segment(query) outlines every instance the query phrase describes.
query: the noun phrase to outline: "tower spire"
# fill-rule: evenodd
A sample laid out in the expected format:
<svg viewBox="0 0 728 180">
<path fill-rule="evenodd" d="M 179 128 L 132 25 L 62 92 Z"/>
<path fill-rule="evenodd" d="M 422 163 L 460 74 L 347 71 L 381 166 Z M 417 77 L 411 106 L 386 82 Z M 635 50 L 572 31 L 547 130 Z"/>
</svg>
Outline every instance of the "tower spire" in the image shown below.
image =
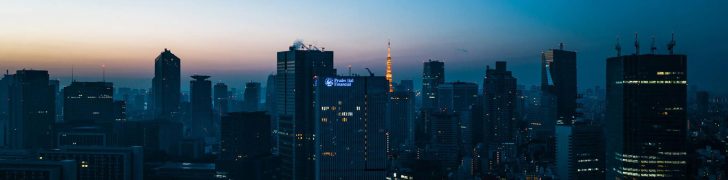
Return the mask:
<svg viewBox="0 0 728 180">
<path fill-rule="evenodd" d="M 638 33 L 635 33 L 635 40 L 634 44 L 636 49 L 636 55 L 639 55 L 640 47 L 638 36 Z"/>
<path fill-rule="evenodd" d="M 393 79 L 392 78 L 392 71 L 391 66 L 392 62 L 391 53 L 391 43 L 388 39 L 387 57 L 387 59 L 386 66 L 387 64 L 386 71 L 386 78 L 389 82 L 389 92 L 393 92 L 394 91 L 392 83 Z"/>
<path fill-rule="evenodd" d="M 617 40 L 615 47 L 615 48 L 617 52 L 617 56 L 621 56 L 621 51 L 622 49 L 620 43 L 620 39 L 618 35 Z"/>
</svg>

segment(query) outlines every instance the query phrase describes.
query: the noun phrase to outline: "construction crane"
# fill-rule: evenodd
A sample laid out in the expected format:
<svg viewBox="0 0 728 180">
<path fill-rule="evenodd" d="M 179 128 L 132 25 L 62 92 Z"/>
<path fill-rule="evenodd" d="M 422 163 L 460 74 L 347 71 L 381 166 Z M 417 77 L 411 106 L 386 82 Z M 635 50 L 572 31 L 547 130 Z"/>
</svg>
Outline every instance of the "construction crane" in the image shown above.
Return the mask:
<svg viewBox="0 0 728 180">
<path fill-rule="evenodd" d="M 365 68 L 368 72 L 370 75 L 371 76 L 373 77 L 374 76 L 374 72 L 373 74 L 372 72 L 369 68 Z"/>
</svg>

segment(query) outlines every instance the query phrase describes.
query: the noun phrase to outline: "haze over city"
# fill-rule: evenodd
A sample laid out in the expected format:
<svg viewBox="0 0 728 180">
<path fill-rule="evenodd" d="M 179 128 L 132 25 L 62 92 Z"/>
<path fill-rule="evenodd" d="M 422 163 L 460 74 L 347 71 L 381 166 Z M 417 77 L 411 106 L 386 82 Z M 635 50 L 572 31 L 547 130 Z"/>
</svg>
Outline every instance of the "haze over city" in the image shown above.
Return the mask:
<svg viewBox="0 0 728 180">
<path fill-rule="evenodd" d="M 653 35 L 659 52 L 664 52 L 671 33 L 675 33 L 677 52 L 689 54 L 690 85 L 722 93 L 728 91 L 725 79 L 715 77 L 728 63 L 723 57 L 728 50 L 728 22 L 725 2 L 719 1 L 692 2 L 674 1 L 640 1 L 576 2 L 570 1 L 528 2 L 468 1 L 446 2 L 369 1 L 355 2 L 328 1 L 258 2 L 224 1 L 201 2 L 196 1 L 39 1 L 5 1 L 0 8 L 0 67 L 12 71 L 19 69 L 48 69 L 52 79 L 59 79 L 63 84 L 70 83 L 72 67 L 77 80 L 90 81 L 101 79 L 101 65 L 107 65 L 107 79 L 121 87 L 150 88 L 154 59 L 166 47 L 182 59 L 182 77 L 194 74 L 208 74 L 214 82 L 224 82 L 234 87 L 242 87 L 245 81 L 264 81 L 266 76 L 274 72 L 275 52 L 285 50 L 295 39 L 335 51 L 336 67 L 341 74 L 351 64 L 355 73 L 364 74 L 367 67 L 377 74 L 384 74 L 387 40 L 392 42 L 394 79 L 417 79 L 422 70 L 419 64 L 429 59 L 447 61 L 447 79 L 481 83 L 486 66 L 498 60 L 508 61 L 520 84 L 537 86 L 541 51 L 556 47 L 562 41 L 567 49 L 578 52 L 579 89 L 604 85 L 605 59 L 615 55 L 614 47 L 617 37 L 621 38 L 624 53 L 633 53 L 634 32 L 639 33 L 642 51 L 647 52 Z"/>
</svg>

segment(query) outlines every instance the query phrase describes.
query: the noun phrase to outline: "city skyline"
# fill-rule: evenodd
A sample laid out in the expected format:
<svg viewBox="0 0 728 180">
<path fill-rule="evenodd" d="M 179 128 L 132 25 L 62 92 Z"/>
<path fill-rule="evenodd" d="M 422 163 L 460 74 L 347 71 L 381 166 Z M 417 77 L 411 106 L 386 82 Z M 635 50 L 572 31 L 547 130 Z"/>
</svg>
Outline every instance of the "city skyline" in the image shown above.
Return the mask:
<svg viewBox="0 0 728 180">
<path fill-rule="evenodd" d="M 0 30 L 0 38 L 6 39 L 0 45 L 0 68 L 12 71 L 19 69 L 48 69 L 52 79 L 59 79 L 64 85 L 70 83 L 72 71 L 77 81 L 101 81 L 102 65 L 106 65 L 107 81 L 114 82 L 119 87 L 150 88 L 153 58 L 165 48 L 172 50 L 182 59 L 182 77 L 194 74 L 210 74 L 212 82 L 223 82 L 239 89 L 248 81 L 264 82 L 267 75 L 275 71 L 273 54 L 298 39 L 337 52 L 335 66 L 342 73 L 351 64 L 355 73 L 366 74 L 365 68 L 370 68 L 376 75 L 384 75 L 387 39 L 391 38 L 394 80 L 417 79 L 422 70 L 412 67 L 430 59 L 443 60 L 448 64 L 446 81 L 458 80 L 479 83 L 485 73 L 485 66 L 496 61 L 507 61 L 515 74 L 520 75 L 519 82 L 525 85 L 538 85 L 539 53 L 564 42 L 567 49 L 578 51 L 581 61 L 578 65 L 579 89 L 604 85 L 604 59 L 615 55 L 614 45 L 620 36 L 624 54 L 634 53 L 633 35 L 640 32 L 641 52 L 649 52 L 651 37 L 655 36 L 658 53 L 666 53 L 665 45 L 670 39 L 670 34 L 675 33 L 677 42 L 676 53 L 691 54 L 689 85 L 721 93 L 728 91 L 728 87 L 718 78 L 710 78 L 728 62 L 720 60 L 721 52 L 728 50 L 728 46 L 720 44 L 728 39 L 719 33 L 728 30 L 721 11 L 725 2 L 701 2 L 693 3 L 671 2 L 653 2 L 629 2 L 625 1 L 605 3 L 583 2 L 506 3 L 494 2 L 424 3 L 412 4 L 401 2 L 384 3 L 380 2 L 353 3 L 347 2 L 313 3 L 286 2 L 278 4 L 230 2 L 226 1 L 211 3 L 175 2 L 119 2 L 109 3 L 87 2 L 74 3 L 54 2 L 31 2 L 6 3 L 0 17 L 4 29 Z M 271 13 L 276 8 L 282 8 L 284 13 Z M 162 6 L 156 14 L 147 12 Z M 186 83 L 182 83 L 182 89 L 188 89 Z"/>
</svg>

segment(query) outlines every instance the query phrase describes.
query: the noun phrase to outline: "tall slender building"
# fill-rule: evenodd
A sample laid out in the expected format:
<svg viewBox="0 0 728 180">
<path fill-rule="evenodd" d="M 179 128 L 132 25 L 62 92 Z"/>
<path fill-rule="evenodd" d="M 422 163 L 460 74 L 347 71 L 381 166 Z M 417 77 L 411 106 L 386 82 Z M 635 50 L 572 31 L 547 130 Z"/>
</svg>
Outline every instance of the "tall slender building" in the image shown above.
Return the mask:
<svg viewBox="0 0 728 180">
<path fill-rule="evenodd" d="M 177 120 L 176 116 L 179 110 L 181 92 L 180 85 L 181 81 L 180 76 L 180 58 L 171 53 L 169 49 L 165 49 L 155 60 L 155 75 L 153 79 L 152 91 L 153 99 L 153 107 L 154 117 L 158 119 L 171 120 Z"/>
<path fill-rule="evenodd" d="M 392 43 L 388 42 L 387 55 L 387 61 L 386 66 L 387 64 L 386 71 L 386 78 L 389 82 L 389 93 L 394 92 L 394 88 L 392 84 L 393 84 L 392 71 L 391 64 L 392 66 L 391 49 L 391 44 Z"/>
<path fill-rule="evenodd" d="M 314 105 L 316 113 L 316 134 L 315 138 L 316 160 L 316 179 L 384 179 L 387 161 L 385 127 L 385 123 L 388 100 L 388 83 L 385 77 L 379 76 L 327 76 L 321 78 L 316 84 L 316 100 Z"/>
<path fill-rule="evenodd" d="M 445 79 L 444 68 L 444 62 L 428 60 L 426 63 L 425 61 L 423 65 L 422 99 L 422 109 L 432 109 L 436 108 L 437 104 L 437 89 L 439 85 L 444 83 Z"/>
<path fill-rule="evenodd" d="M 213 124 L 212 96 L 211 89 L 212 91 L 211 81 L 209 80 L 210 76 L 202 75 L 195 75 L 191 76 L 194 80 L 190 81 L 190 90 L 191 94 L 190 103 L 191 120 L 186 125 L 189 130 L 189 136 L 196 138 L 200 138 L 212 136 L 214 135 Z"/>
<path fill-rule="evenodd" d="M 687 119 L 686 115 L 687 83 L 687 55 L 672 55 L 672 46 L 668 45 L 671 54 L 666 55 L 658 54 L 638 54 L 613 57 L 606 60 L 607 68 L 606 83 L 607 99 L 606 141 L 607 179 L 634 179 L 647 178 L 688 179 L 687 150 Z"/>
<path fill-rule="evenodd" d="M 314 130 L 315 124 L 313 104 L 314 104 L 314 85 L 319 77 L 330 76 L 337 75 L 333 65 L 333 51 L 327 51 L 311 46 L 307 46 L 298 40 L 286 51 L 277 52 L 276 99 L 276 110 L 278 121 L 278 131 L 274 133 L 279 137 L 278 151 L 281 158 L 281 178 L 298 180 L 315 178 L 315 173 L 314 164 L 316 157 L 314 153 Z"/>
<path fill-rule="evenodd" d="M 49 76 L 48 71 L 38 70 L 18 70 L 11 81 L 9 88 L 9 112 L 7 146 L 12 149 L 36 149 L 49 148 L 53 146 L 53 137 L 55 118 L 55 94 L 49 84 Z"/>
<path fill-rule="evenodd" d="M 562 42 L 559 49 L 551 49 L 542 53 L 541 79 L 542 97 L 542 104 L 545 108 L 543 112 L 544 123 L 549 132 L 553 132 L 556 124 L 570 124 L 576 119 L 577 97 L 577 88 L 576 52 L 564 50 Z"/>
<path fill-rule="evenodd" d="M 506 69 L 506 62 L 502 61 L 497 61 L 495 69 L 491 69 L 488 65 L 486 69 L 486 76 L 483 85 L 483 102 L 485 122 L 483 127 L 485 130 L 483 140 L 487 140 L 486 144 L 498 144 L 506 142 L 513 142 L 516 129 L 516 116 L 515 111 L 517 92 L 517 79 L 513 77 L 512 72 Z"/>
</svg>

